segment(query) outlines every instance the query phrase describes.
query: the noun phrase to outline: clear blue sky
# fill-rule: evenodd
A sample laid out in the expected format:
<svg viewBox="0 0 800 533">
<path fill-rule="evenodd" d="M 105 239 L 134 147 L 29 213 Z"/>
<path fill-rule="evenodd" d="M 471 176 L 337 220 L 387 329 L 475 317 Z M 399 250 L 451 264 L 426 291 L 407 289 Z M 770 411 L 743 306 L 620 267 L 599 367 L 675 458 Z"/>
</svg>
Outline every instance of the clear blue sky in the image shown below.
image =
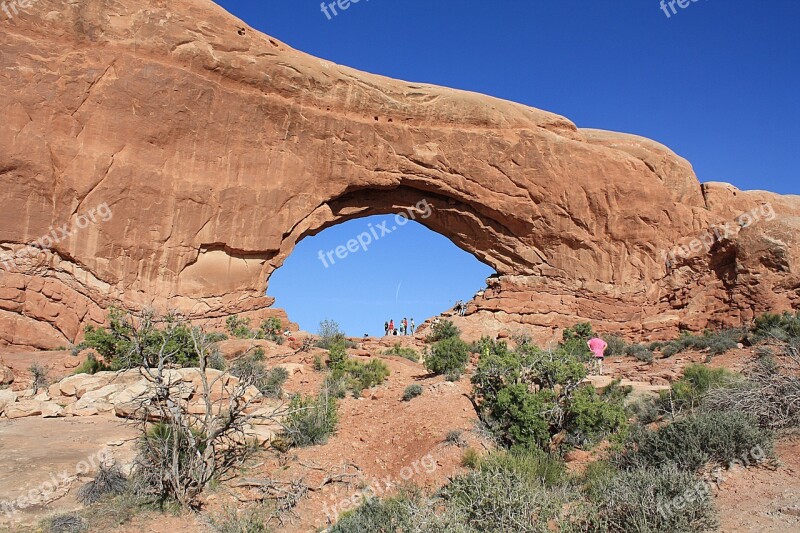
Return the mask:
<svg viewBox="0 0 800 533">
<path fill-rule="evenodd" d="M 489 94 L 565 115 L 579 126 L 635 133 L 660 141 L 691 161 L 701 181 L 727 181 L 743 189 L 763 189 L 783 193 L 800 194 L 800 3 L 795 0 L 699 0 L 667 18 L 656 0 L 500 0 L 494 2 L 471 0 L 362 0 L 328 20 L 317 0 L 224 1 L 219 4 L 255 28 L 313 55 L 362 70 L 411 81 L 426 82 Z M 368 253 L 357 253 L 326 270 L 317 257 L 318 249 L 330 250 L 361 232 L 372 220 L 360 219 L 332 228 L 301 243 L 283 267 L 271 277 L 269 292 L 306 329 L 315 330 L 320 318 L 333 317 L 351 334 L 378 333 L 386 317 L 413 316 L 419 321 L 451 305 L 456 298 L 469 298 L 491 271 L 426 228 L 410 224 L 376 244 Z"/>
</svg>

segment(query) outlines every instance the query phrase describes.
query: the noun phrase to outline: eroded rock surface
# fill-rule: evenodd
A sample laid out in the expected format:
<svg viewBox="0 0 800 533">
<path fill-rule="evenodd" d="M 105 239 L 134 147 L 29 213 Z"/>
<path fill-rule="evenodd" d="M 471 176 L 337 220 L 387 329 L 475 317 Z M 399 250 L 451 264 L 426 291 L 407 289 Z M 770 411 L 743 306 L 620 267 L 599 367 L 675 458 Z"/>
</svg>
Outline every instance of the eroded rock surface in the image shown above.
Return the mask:
<svg viewBox="0 0 800 533">
<path fill-rule="evenodd" d="M 75 3 L 40 0 L 28 11 L 0 25 L 0 111 L 4 123 L 0 131 L 0 248 L 8 252 L 0 269 L 0 344 L 51 349 L 79 339 L 85 324 L 102 322 L 107 307 L 177 309 L 192 318 L 221 318 L 236 312 L 259 318 L 281 313 L 264 294 L 269 275 L 283 262 L 300 239 L 351 218 L 431 207 L 430 217 L 417 219 L 495 268 L 499 276 L 470 308 L 471 318 L 498 330 L 520 324 L 544 332 L 586 318 L 604 329 L 654 334 L 748 320 L 757 312 L 798 307 L 800 198 L 736 191 L 725 185 L 700 186 L 689 163 L 658 143 L 632 135 L 581 129 L 562 116 L 481 95 L 370 75 L 309 56 L 252 29 L 209 1 L 191 0 L 157 3 L 93 0 Z M 776 217 L 728 234 L 687 258 L 669 259 L 674 247 L 769 202 Z M 47 248 L 37 252 L 24 246 L 37 240 Z"/>
</svg>

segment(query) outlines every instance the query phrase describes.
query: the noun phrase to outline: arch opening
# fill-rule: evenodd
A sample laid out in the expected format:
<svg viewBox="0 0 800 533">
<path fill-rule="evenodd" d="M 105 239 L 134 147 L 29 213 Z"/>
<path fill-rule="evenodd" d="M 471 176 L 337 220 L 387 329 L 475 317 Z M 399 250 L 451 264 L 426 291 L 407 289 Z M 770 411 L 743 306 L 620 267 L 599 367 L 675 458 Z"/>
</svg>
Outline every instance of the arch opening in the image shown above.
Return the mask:
<svg viewBox="0 0 800 533">
<path fill-rule="evenodd" d="M 402 318 L 414 319 L 416 325 L 451 308 L 459 300 L 467 302 L 486 285 L 486 279 L 495 273 L 494 269 L 457 245 L 447 237 L 428 228 L 425 222 L 431 216 L 424 204 L 417 203 L 418 210 L 415 215 L 410 207 L 404 216 L 396 214 L 362 216 L 332 224 L 298 242 L 281 266 L 270 276 L 267 295 L 275 298 L 275 306 L 284 309 L 290 318 L 304 330 L 315 332 L 321 320 L 331 319 L 337 322 L 345 333 L 352 337 L 384 335 L 384 322 L 392 319 L 398 328 Z"/>
</svg>

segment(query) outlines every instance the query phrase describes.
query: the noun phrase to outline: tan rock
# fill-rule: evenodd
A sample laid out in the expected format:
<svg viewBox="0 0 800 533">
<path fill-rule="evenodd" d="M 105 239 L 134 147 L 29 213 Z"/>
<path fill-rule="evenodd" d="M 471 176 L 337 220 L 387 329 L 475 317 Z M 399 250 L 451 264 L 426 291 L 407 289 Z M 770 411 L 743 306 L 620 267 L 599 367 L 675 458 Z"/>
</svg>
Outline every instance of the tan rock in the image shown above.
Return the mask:
<svg viewBox="0 0 800 533">
<path fill-rule="evenodd" d="M 8 406 L 15 403 L 17 399 L 17 394 L 9 389 L 0 389 L 0 416 L 4 413 L 7 407 Z"/>
<path fill-rule="evenodd" d="M 63 407 L 54 402 L 42 402 L 41 415 L 44 418 L 50 418 L 63 417 L 67 415 Z"/>
<path fill-rule="evenodd" d="M 252 29 L 239 35 L 230 28 L 247 26 L 214 3 L 193 0 L 148 4 L 87 0 L 82 9 L 66 10 L 59 0 L 37 0 L 37 11 L 58 16 L 16 18 L 0 40 L 0 68 L 17 74 L 0 78 L 2 118 L 0 168 L 6 169 L 3 194 L 13 199 L 0 214 L 0 243 L 16 254 L 10 271 L 0 279 L 0 344 L 52 348 L 79 340 L 85 325 L 102 323 L 108 306 L 170 308 L 218 324 L 233 312 L 255 319 L 282 314 L 264 294 L 270 274 L 282 265 L 300 239 L 351 218 L 406 211 L 495 269 L 498 274 L 469 306 L 463 322 L 492 335 L 521 326 L 543 339 L 557 337 L 557 329 L 589 319 L 599 328 L 651 337 L 673 336 L 681 324 L 691 329 L 748 322 L 754 314 L 800 307 L 800 197 L 738 191 L 725 184 L 700 184 L 689 162 L 654 141 L 631 135 L 579 128 L 565 117 L 487 96 L 371 75 L 314 58 Z M 709 229 L 769 204 L 775 212 L 686 258 L 668 258 L 670 250 L 704 240 Z M 70 228 L 85 220 L 80 238 L 64 239 L 33 255 L 24 246 L 66 223 Z M 80 54 L 65 58 L 62 51 L 80 42 Z"/>
<path fill-rule="evenodd" d="M 9 385 L 13 383 L 15 379 L 14 373 L 10 368 L 0 365 L 0 385 Z"/>
<path fill-rule="evenodd" d="M 10 419 L 22 418 L 41 415 L 43 406 L 41 402 L 33 400 L 24 400 L 16 403 L 7 405 L 5 412 L 5 416 Z"/>
</svg>

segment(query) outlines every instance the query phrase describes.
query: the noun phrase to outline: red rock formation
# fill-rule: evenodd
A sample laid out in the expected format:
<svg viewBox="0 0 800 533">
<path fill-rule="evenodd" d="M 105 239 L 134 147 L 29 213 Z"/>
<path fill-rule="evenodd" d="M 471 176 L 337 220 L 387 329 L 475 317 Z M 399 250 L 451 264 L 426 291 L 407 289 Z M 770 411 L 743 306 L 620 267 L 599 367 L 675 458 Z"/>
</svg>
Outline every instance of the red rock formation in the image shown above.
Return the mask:
<svg viewBox="0 0 800 533">
<path fill-rule="evenodd" d="M 77 339 L 85 324 L 101 321 L 107 306 L 175 308 L 196 319 L 245 312 L 257 317 L 276 313 L 264 293 L 268 278 L 302 238 L 352 218 L 402 211 L 426 199 L 433 214 L 422 222 L 496 269 L 501 276 L 471 309 L 473 319 L 499 330 L 519 323 L 546 329 L 589 318 L 603 328 L 649 333 L 748 319 L 762 310 L 798 307 L 798 198 L 736 191 L 724 186 L 700 186 L 689 164 L 658 143 L 630 135 L 579 129 L 565 117 L 481 95 L 370 75 L 308 56 L 250 28 L 215 5 L 199 0 L 147 3 L 95 0 L 73 4 L 40 0 L 29 11 L 1 24 L 0 179 L 4 209 L 0 213 L 0 247 L 18 255 L 0 267 L 0 343 L 49 348 Z M 683 240 L 690 242 L 716 223 L 761 206 L 771 201 L 777 216 L 714 243 L 709 251 L 668 263 L 664 254 Z M 64 225 L 75 232 L 40 253 L 22 251 L 26 243 L 52 236 Z M 113 216 L 79 226 L 104 205 Z"/>
</svg>

